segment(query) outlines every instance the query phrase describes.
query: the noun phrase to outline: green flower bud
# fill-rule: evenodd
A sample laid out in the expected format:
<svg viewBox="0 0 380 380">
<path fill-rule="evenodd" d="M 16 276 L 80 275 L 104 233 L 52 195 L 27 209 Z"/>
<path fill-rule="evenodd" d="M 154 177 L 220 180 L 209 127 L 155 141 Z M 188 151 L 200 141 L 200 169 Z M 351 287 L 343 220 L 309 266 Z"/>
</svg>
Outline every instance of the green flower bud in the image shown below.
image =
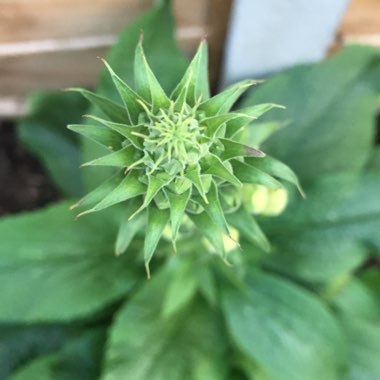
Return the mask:
<svg viewBox="0 0 380 380">
<path fill-rule="evenodd" d="M 276 106 L 272 104 L 259 105 L 231 112 L 231 108 L 240 96 L 256 82 L 248 80 L 237 83 L 217 95 L 210 97 L 207 68 L 207 47 L 205 42 L 201 43 L 195 56 L 181 81 L 170 95 L 165 93 L 148 64 L 140 41 L 135 52 L 135 88 L 133 89 L 118 76 L 105 61 L 106 66 L 121 100 L 120 104 L 85 90 L 78 90 L 104 113 L 105 118 L 87 116 L 94 121 L 93 125 L 70 125 L 70 129 L 94 140 L 108 148 L 111 153 L 87 163 L 83 166 L 112 166 L 118 170 L 113 176 L 74 205 L 86 209 L 80 215 L 100 211 L 119 203 L 125 204 L 126 216 L 122 224 L 116 245 L 116 254 L 124 253 L 135 232 L 145 226 L 144 256 L 147 269 L 162 235 L 170 230 L 174 251 L 180 227 L 186 215 L 193 224 L 208 240 L 222 257 L 226 252 L 223 235 L 231 237 L 231 231 L 226 220 L 226 215 L 240 210 L 245 203 L 239 200 L 243 183 L 255 183 L 281 185 L 271 175 L 289 180 L 289 169 L 284 165 L 268 157 L 261 151 L 238 140 L 238 133 L 263 113 Z M 285 166 L 287 172 L 282 176 L 282 171 Z"/>
</svg>

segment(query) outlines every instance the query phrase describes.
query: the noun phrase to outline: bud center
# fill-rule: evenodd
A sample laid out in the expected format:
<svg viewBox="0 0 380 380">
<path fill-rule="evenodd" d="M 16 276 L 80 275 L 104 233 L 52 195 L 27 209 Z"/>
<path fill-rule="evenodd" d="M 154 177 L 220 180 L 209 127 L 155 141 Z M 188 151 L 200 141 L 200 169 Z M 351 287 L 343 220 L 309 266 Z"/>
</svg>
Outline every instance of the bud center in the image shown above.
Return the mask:
<svg viewBox="0 0 380 380">
<path fill-rule="evenodd" d="M 160 109 L 158 114 L 150 117 L 150 124 L 147 126 L 149 131 L 148 136 L 144 141 L 144 145 L 146 157 L 145 163 L 149 167 L 148 172 L 151 173 L 164 170 L 170 175 L 174 175 L 183 173 L 187 165 L 196 164 L 205 153 L 206 145 L 201 143 L 202 131 L 194 111 L 190 109 L 179 112 L 172 110 L 166 110 Z"/>
</svg>

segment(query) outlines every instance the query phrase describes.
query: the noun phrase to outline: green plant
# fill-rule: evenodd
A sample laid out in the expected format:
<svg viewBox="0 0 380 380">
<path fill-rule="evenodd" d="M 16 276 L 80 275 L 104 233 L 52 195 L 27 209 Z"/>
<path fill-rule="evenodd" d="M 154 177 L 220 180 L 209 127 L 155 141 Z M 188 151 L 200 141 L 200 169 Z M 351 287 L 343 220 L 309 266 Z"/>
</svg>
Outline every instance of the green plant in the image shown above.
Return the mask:
<svg viewBox="0 0 380 380">
<path fill-rule="evenodd" d="M 151 263 L 155 270 L 149 281 L 142 272 L 143 258 L 140 253 L 146 237 L 143 229 L 139 229 L 124 255 L 114 256 L 115 239 L 127 213 L 122 203 L 76 220 L 68 210 L 72 199 L 37 211 L 4 218 L 0 223 L 0 323 L 0 377 L 13 379 L 131 379 L 138 380 L 181 379 L 320 380 L 371 380 L 379 378 L 380 275 L 378 269 L 380 214 L 380 182 L 379 147 L 374 145 L 375 126 L 374 121 L 380 89 L 380 53 L 366 47 L 351 47 L 323 63 L 298 67 L 279 74 L 254 89 L 243 101 L 241 109 L 271 102 L 287 105 L 285 110 L 274 110 L 264 115 L 242 134 L 242 140 L 293 167 L 305 188 L 306 199 L 301 198 L 295 187 L 283 184 L 289 197 L 286 210 L 277 216 L 271 215 L 278 205 L 253 208 L 260 214 L 253 219 L 250 201 L 252 194 L 245 194 L 243 205 L 250 219 L 231 218 L 234 214 L 223 208 L 228 223 L 237 227 L 242 250 L 232 249 L 227 256 L 234 267 L 228 267 L 214 255 L 204 254 L 210 247 L 202 243 L 203 232 L 193 230 L 177 239 L 177 257 L 172 255 L 171 235 L 161 240 Z M 64 93 L 53 96 L 36 95 L 37 115 L 28 116 L 20 125 L 20 138 L 31 147 L 58 144 L 61 138 L 75 155 L 63 165 L 57 166 L 62 173 L 77 173 L 73 180 L 90 191 L 113 174 L 108 168 L 90 166 L 81 173 L 77 170 L 79 154 L 86 162 L 108 153 L 107 149 L 87 139 L 82 141 L 67 133 L 64 116 L 57 116 L 63 100 L 77 104 L 78 114 L 86 113 L 105 118 L 95 107 L 83 113 L 83 104 L 76 94 Z M 106 60 L 125 82 L 132 83 L 134 59 L 130 52 L 136 45 L 142 28 L 147 59 L 166 93 L 171 93 L 184 74 L 186 63 L 174 43 L 171 17 L 168 5 L 154 9 L 125 30 Z M 115 102 L 118 96 L 108 73 L 104 70 L 96 93 Z M 42 149 L 34 149 L 52 173 L 59 163 Z M 261 206 L 264 199 L 272 196 L 272 190 L 256 189 L 253 200 Z M 41 119 L 45 105 L 61 128 L 51 128 L 52 120 Z M 55 178 L 63 193 L 72 196 L 73 188 Z M 254 159 L 256 164 L 269 161 L 267 156 Z M 39 142 L 39 134 L 51 138 Z M 202 202 L 201 191 L 196 201 Z M 159 33 L 154 27 L 162 24 Z"/>
</svg>

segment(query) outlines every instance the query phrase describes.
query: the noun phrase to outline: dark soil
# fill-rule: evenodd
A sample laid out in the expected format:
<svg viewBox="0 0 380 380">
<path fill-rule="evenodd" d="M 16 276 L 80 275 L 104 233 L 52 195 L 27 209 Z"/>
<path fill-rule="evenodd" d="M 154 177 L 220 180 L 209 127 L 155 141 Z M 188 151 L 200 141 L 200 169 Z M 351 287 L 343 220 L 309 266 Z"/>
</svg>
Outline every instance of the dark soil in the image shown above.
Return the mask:
<svg viewBox="0 0 380 380">
<path fill-rule="evenodd" d="M 16 127 L 12 122 L 4 121 L 0 121 L 0 215 L 35 209 L 43 206 L 46 204 L 58 199 L 58 193 L 38 161 L 25 150 L 17 140 Z"/>
</svg>

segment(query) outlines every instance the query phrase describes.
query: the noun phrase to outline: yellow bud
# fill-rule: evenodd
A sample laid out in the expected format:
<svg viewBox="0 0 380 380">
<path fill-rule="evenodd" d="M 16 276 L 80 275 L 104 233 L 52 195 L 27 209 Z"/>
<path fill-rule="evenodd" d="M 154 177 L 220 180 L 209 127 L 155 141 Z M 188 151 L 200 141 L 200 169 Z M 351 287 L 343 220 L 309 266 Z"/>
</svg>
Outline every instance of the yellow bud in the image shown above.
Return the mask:
<svg viewBox="0 0 380 380">
<path fill-rule="evenodd" d="M 279 214 L 283 212 L 287 205 L 288 201 L 288 194 L 286 190 L 284 189 L 268 189 L 267 194 L 268 198 L 267 199 L 267 203 L 265 207 L 261 212 L 262 215 L 273 216 L 279 215 Z"/>
</svg>

